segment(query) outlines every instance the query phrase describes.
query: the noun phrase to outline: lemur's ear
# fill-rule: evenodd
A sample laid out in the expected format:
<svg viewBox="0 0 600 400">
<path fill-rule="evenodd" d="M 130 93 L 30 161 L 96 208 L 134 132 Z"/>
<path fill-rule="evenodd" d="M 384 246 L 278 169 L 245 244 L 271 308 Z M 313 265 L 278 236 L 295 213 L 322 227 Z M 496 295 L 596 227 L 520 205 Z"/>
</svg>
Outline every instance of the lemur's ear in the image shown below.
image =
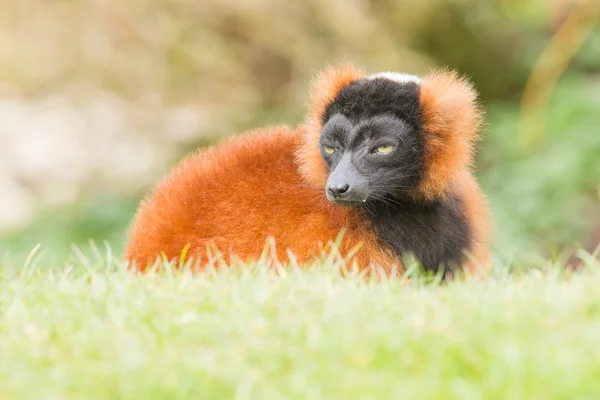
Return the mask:
<svg viewBox="0 0 600 400">
<path fill-rule="evenodd" d="M 320 153 L 319 141 L 323 125 L 323 119 L 326 109 L 335 99 L 342 88 L 365 77 L 365 73 L 348 64 L 343 64 L 338 66 L 325 68 L 313 80 L 310 91 L 306 120 L 300 128 L 301 145 L 296 153 L 296 157 L 301 174 L 310 183 L 323 188 L 326 183 L 328 174 L 326 165 Z"/>
<path fill-rule="evenodd" d="M 466 79 L 459 76 L 456 72 L 447 70 L 437 70 L 426 76 L 420 83 L 421 130 L 423 137 L 425 153 L 425 167 L 423 179 L 417 191 L 417 195 L 430 199 L 443 196 L 448 187 L 461 172 L 470 167 L 476 142 L 478 138 L 483 122 L 483 112 L 478 100 L 478 95 L 473 85 Z"/>
</svg>

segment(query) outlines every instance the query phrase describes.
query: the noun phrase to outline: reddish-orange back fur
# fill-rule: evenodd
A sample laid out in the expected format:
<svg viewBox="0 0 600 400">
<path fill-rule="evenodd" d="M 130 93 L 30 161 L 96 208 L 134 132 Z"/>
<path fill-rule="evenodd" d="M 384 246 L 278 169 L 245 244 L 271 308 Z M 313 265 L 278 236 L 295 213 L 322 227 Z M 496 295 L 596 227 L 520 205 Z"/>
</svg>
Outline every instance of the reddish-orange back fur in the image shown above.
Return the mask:
<svg viewBox="0 0 600 400">
<path fill-rule="evenodd" d="M 381 265 L 390 265 L 396 260 L 385 250 L 376 248 L 371 234 L 351 210 L 333 205 L 325 197 L 323 192 L 307 185 L 299 174 L 294 155 L 299 143 L 299 135 L 287 127 L 275 127 L 270 129 L 258 130 L 229 140 L 211 149 L 200 151 L 183 161 L 156 189 L 155 194 L 142 203 L 130 233 L 130 241 L 126 251 L 126 259 L 136 262 L 138 269 L 143 269 L 163 251 L 168 260 L 178 259 L 186 245 L 191 245 L 188 254 L 194 257 L 205 257 L 206 245 L 213 241 L 226 256 L 230 251 L 242 258 L 258 258 L 263 250 L 268 236 L 275 238 L 279 260 L 288 260 L 286 249 L 290 249 L 299 262 L 307 261 L 310 257 L 319 253 L 320 247 L 335 239 L 343 227 L 348 229 L 341 250 L 343 254 L 362 242 L 369 254 L 358 259 L 364 264 L 371 259 Z"/>
</svg>

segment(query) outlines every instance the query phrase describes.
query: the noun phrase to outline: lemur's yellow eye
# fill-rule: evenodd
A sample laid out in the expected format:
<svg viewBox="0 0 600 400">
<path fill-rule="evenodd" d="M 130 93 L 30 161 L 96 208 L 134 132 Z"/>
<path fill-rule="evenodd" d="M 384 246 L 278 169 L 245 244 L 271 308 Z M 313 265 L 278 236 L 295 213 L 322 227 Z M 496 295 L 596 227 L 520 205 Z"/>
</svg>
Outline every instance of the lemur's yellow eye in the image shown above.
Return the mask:
<svg viewBox="0 0 600 400">
<path fill-rule="evenodd" d="M 332 147 L 328 146 L 324 145 L 326 146 L 323 146 L 324 151 L 328 154 L 330 154 L 334 153 L 335 149 Z"/>
<path fill-rule="evenodd" d="M 376 151 L 381 154 L 386 154 L 391 152 L 393 148 L 393 146 L 391 145 L 383 145 L 376 148 Z"/>
</svg>

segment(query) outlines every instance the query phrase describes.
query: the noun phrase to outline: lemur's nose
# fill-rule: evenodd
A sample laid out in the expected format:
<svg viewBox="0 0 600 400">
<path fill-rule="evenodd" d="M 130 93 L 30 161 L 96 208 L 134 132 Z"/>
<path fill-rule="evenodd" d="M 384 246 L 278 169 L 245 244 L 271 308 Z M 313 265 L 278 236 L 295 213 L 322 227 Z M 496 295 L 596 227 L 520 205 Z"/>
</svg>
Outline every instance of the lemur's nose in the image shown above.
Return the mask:
<svg viewBox="0 0 600 400">
<path fill-rule="evenodd" d="M 345 193 L 347 193 L 350 187 L 350 185 L 345 183 L 343 184 L 335 184 L 329 185 L 327 189 L 332 197 L 336 199 L 339 199 L 343 197 Z"/>
</svg>

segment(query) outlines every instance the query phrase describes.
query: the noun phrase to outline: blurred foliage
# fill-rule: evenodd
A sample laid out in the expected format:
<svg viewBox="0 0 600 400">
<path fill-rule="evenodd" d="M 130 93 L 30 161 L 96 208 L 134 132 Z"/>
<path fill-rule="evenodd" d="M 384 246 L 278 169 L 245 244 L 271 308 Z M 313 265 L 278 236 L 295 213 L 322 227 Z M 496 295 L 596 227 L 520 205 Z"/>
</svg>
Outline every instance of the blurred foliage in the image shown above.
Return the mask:
<svg viewBox="0 0 600 400">
<path fill-rule="evenodd" d="M 529 66 L 546 37 L 545 24 L 550 10 L 538 1 L 422 0 L 309 0 L 301 2 L 266 0 L 192 0 L 64 1 L 9 0 L 5 2 L 0 34 L 0 82 L 4 82 L 7 90 L 26 95 L 81 86 L 113 90 L 129 98 L 148 101 L 158 98 L 173 102 L 196 102 L 222 113 L 214 129 L 233 118 L 237 125 L 252 126 L 265 120 L 265 111 L 283 118 L 282 110 L 290 110 L 297 118 L 303 105 L 307 82 L 314 70 L 337 60 L 351 61 L 372 71 L 391 69 L 424 74 L 434 65 L 449 65 L 473 77 L 485 100 L 516 96 L 526 80 Z"/>
<path fill-rule="evenodd" d="M 139 199 L 99 194 L 91 194 L 72 206 L 51 209 L 43 212 L 33 225 L 22 231 L 0 237 L 0 257 L 4 257 L 6 266 L 13 263 L 20 266 L 33 249 L 40 244 L 44 253 L 44 261 L 49 265 L 59 266 L 72 261 L 73 246 L 78 247 L 84 254 L 89 254 L 92 246 L 103 248 L 108 245 L 113 253 L 117 255 L 122 252 L 129 222 L 135 211 Z"/>
<path fill-rule="evenodd" d="M 513 103 L 497 103 L 489 108 L 489 126 L 479 159 L 478 169 L 483 189 L 489 197 L 495 214 L 496 232 L 496 246 L 502 253 L 519 250 L 534 250 L 542 251 L 557 250 L 568 244 L 579 244 L 592 251 L 599 243 L 598 238 L 588 237 L 600 225 L 600 202 L 596 194 L 600 179 L 600 115 L 598 111 L 600 107 L 600 79 L 591 80 L 576 74 L 568 74 L 561 82 L 545 115 L 547 119 L 544 141 L 533 151 L 527 152 L 522 150 L 518 144 L 516 130 L 519 114 L 518 105 Z"/>
<path fill-rule="evenodd" d="M 480 90 L 489 120 L 479 157 L 479 176 L 494 210 L 497 227 L 497 249 L 502 253 L 524 249 L 546 252 L 577 241 L 593 247 L 589 234 L 600 225 L 600 208 L 596 194 L 600 173 L 599 97 L 600 89 L 600 32 L 597 28 L 571 62 L 545 114 L 547 125 L 541 145 L 527 153 L 517 145 L 517 126 L 520 115 L 520 97 L 536 60 L 564 19 L 569 1 L 517 0 L 308 0 L 301 2 L 266 0 L 125 0 L 49 1 L 5 0 L 0 18 L 0 91 L 25 98 L 55 91 L 80 91 L 109 90 L 138 103 L 196 104 L 208 109 L 215 137 L 270 123 L 296 123 L 301 119 L 310 76 L 325 64 L 345 60 L 372 71 L 397 70 L 421 74 L 436 66 L 447 65 L 469 75 Z M 93 194 L 71 209 L 51 210 L 29 230 L 0 239 L 7 249 L 27 249 L 38 240 L 51 245 L 54 251 L 69 242 L 86 243 L 88 239 L 107 240 L 119 250 L 138 197 L 125 199 Z"/>
</svg>

